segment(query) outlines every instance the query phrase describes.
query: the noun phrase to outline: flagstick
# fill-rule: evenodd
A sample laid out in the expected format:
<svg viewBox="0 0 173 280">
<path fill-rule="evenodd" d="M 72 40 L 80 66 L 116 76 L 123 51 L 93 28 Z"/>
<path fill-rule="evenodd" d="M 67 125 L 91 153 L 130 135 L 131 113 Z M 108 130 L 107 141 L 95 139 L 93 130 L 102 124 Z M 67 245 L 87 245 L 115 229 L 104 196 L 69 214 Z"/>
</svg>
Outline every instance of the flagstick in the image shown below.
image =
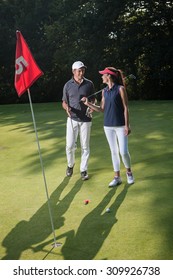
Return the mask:
<svg viewBox="0 0 173 280">
<path fill-rule="evenodd" d="M 61 246 L 61 243 L 57 243 L 56 241 L 55 232 L 53 221 L 51 210 L 50 203 L 50 199 L 49 197 L 47 185 L 45 173 L 42 159 L 41 151 L 38 137 L 37 129 L 35 119 L 32 103 L 30 93 L 30 89 L 27 89 L 28 93 L 28 94 L 30 105 L 33 121 L 35 133 L 36 135 L 36 139 L 38 147 L 38 149 L 40 160 L 42 171 L 43 176 L 44 180 L 45 187 L 47 199 L 48 206 L 49 212 L 51 223 L 54 239 L 54 242 L 53 247 L 56 247 Z"/>
</svg>

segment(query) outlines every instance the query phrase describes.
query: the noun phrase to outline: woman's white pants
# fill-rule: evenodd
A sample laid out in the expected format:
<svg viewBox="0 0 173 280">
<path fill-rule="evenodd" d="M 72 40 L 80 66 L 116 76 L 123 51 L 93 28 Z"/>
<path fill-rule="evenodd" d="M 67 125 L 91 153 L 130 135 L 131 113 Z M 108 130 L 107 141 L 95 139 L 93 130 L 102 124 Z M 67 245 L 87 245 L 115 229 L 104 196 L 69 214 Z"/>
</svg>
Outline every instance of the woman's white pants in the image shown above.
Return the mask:
<svg viewBox="0 0 173 280">
<path fill-rule="evenodd" d="M 126 168 L 130 168 L 131 166 L 131 162 L 130 155 L 128 149 L 128 136 L 125 135 L 125 131 L 124 126 L 122 127 L 110 127 L 104 126 L 104 129 L 107 140 L 110 148 L 113 166 L 115 172 L 120 171 L 120 158 L 119 154 L 120 154 L 125 167 Z"/>
<path fill-rule="evenodd" d="M 78 136 L 79 135 L 80 135 L 81 153 L 80 172 L 86 171 L 88 168 L 88 163 L 90 152 L 90 145 L 89 147 L 90 141 L 90 135 L 92 122 L 81 122 L 75 121 L 68 117 L 67 119 L 66 132 L 66 149 L 67 163 L 69 167 L 73 167 L 75 163 L 75 156 L 76 144 Z"/>
</svg>

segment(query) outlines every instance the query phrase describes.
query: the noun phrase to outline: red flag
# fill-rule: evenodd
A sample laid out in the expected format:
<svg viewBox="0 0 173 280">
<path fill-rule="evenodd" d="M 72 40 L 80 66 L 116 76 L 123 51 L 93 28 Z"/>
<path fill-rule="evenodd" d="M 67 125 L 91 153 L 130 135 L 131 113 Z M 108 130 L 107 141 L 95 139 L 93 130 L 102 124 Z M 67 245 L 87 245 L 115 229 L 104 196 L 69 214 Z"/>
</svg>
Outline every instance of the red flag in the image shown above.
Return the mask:
<svg viewBox="0 0 173 280">
<path fill-rule="evenodd" d="M 19 97 L 28 89 L 30 88 L 30 87 L 43 73 L 38 66 L 35 61 L 31 53 L 27 44 L 20 31 L 16 31 L 17 41 L 16 46 L 15 75 L 15 87 Z"/>
</svg>

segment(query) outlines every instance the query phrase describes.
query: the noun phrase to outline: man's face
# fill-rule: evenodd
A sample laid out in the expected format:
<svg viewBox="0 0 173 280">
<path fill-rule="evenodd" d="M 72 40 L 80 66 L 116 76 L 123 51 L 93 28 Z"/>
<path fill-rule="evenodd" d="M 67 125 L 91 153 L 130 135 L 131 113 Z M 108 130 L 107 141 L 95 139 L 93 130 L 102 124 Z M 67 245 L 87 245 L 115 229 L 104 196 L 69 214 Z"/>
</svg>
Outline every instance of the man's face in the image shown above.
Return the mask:
<svg viewBox="0 0 173 280">
<path fill-rule="evenodd" d="M 73 72 L 74 79 L 80 81 L 78 80 L 82 80 L 84 76 L 85 70 L 85 68 L 83 67 L 79 69 L 74 69 Z"/>
</svg>

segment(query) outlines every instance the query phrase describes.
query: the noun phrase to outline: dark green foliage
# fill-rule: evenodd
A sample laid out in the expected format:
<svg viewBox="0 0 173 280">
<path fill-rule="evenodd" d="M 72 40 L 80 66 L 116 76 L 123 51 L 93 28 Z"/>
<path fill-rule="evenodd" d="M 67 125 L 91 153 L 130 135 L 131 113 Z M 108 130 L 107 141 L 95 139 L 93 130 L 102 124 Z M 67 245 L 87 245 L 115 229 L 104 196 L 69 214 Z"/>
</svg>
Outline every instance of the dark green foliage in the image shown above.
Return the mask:
<svg viewBox="0 0 173 280">
<path fill-rule="evenodd" d="M 173 76 L 172 61 L 173 53 L 172 14 L 173 6 L 172 1 L 155 1 L 151 0 L 147 1 L 115 0 L 89 0 L 91 1 L 77 0 L 27 0 L 23 1 L 15 0 L 1 0 L 0 5 L 0 42 L 1 46 L 0 59 L 0 103 L 6 103 L 25 102 L 28 100 L 25 93 L 19 100 L 14 88 L 14 66 L 16 38 L 15 33 L 17 29 L 21 31 L 29 46 L 38 64 L 45 74 L 33 85 L 32 90 L 34 102 L 60 101 L 62 96 L 62 89 L 64 84 L 71 76 L 71 64 L 76 60 L 82 60 L 88 67 L 86 76 L 94 81 L 96 90 L 99 90 L 101 86 L 101 78 L 97 71 L 106 66 L 114 66 L 123 70 L 125 76 L 132 73 L 138 78 L 135 80 L 127 80 L 127 88 L 130 99 L 172 99 Z"/>
</svg>

